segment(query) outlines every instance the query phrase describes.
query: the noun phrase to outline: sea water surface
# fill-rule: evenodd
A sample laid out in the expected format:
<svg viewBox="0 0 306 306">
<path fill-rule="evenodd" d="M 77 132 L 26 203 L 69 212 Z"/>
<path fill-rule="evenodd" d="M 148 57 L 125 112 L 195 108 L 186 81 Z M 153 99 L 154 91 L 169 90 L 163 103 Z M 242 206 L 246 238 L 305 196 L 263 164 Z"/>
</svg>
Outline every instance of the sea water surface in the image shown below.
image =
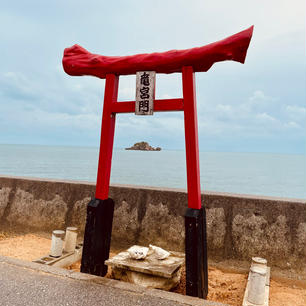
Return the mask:
<svg viewBox="0 0 306 306">
<path fill-rule="evenodd" d="M 306 198 L 306 155 L 294 155 L 263 153 L 236 153 L 200 152 L 200 164 L 201 186 L 202 190 L 271 196 L 297 198 Z M 98 162 L 98 148 L 90 147 L 47 146 L 29 145 L 0 145 L 0 175 L 8 175 L 47 178 L 89 181 L 95 182 Z M 111 179 L 111 183 L 127 184 L 176 188 L 186 188 L 186 174 L 185 151 L 163 150 L 158 152 L 148 151 L 127 151 L 123 149 L 115 149 L 113 155 Z"/>
</svg>

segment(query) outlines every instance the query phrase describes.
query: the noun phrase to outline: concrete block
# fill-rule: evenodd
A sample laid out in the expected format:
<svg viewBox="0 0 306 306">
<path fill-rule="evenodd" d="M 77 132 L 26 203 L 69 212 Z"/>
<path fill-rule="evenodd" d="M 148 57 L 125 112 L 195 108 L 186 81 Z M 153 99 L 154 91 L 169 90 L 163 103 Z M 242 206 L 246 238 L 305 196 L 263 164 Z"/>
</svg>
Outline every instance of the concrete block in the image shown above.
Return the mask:
<svg viewBox="0 0 306 306">
<path fill-rule="evenodd" d="M 83 247 L 82 248 L 82 244 L 78 244 L 73 252 L 65 252 L 60 256 L 56 258 L 48 255 L 43 256 L 33 261 L 35 263 L 46 265 L 50 266 L 63 268 L 71 265 L 76 262 L 81 260 Z"/>
</svg>

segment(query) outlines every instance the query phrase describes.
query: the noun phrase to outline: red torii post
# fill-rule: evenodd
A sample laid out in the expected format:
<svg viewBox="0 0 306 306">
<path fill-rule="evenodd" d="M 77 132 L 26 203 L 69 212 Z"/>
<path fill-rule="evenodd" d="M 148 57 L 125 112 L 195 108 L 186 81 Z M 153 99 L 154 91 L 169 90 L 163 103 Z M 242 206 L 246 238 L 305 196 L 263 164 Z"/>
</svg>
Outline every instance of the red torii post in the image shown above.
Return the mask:
<svg viewBox="0 0 306 306">
<path fill-rule="evenodd" d="M 113 200 L 108 197 L 115 126 L 116 113 L 135 113 L 135 101 L 123 102 L 117 102 L 119 76 L 134 74 L 139 71 L 154 71 L 158 73 L 167 73 L 182 72 L 183 98 L 154 100 L 154 111 L 184 111 L 187 176 L 188 208 L 185 215 L 185 226 L 186 234 L 185 241 L 186 263 L 186 291 L 188 295 L 206 298 L 208 289 L 206 233 L 206 219 L 205 210 L 201 203 L 200 175 L 199 166 L 198 137 L 195 83 L 195 72 L 207 71 L 216 62 L 230 60 L 244 63 L 247 51 L 253 32 L 253 26 L 243 31 L 220 41 L 202 47 L 183 50 L 173 50 L 163 53 L 141 54 L 130 56 L 105 56 L 92 54 L 83 48 L 77 45 L 64 49 L 63 66 L 66 73 L 73 76 L 88 75 L 106 79 L 101 134 L 100 150 L 95 198 L 88 204 L 81 271 L 103 276 L 107 273 L 107 266 L 103 265 L 109 255 L 114 204 Z"/>
</svg>

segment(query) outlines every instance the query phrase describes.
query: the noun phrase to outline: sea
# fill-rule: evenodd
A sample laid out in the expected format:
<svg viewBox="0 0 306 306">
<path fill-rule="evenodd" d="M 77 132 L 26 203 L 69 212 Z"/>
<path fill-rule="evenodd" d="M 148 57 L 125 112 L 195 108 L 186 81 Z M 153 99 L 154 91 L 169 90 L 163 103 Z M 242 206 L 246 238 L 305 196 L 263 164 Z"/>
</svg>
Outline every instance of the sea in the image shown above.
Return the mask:
<svg viewBox="0 0 306 306">
<path fill-rule="evenodd" d="M 200 152 L 200 173 L 202 190 L 233 193 L 306 199 L 306 156 L 290 154 L 209 152 Z M 46 178 L 65 180 L 64 179 L 95 182 L 97 171 L 99 149 L 94 147 L 22 145 L 0 145 L 0 175 Z M 130 151 L 119 149 L 114 149 L 112 162 L 111 183 L 187 189 L 185 152 L 181 150 L 143 151 Z"/>
</svg>

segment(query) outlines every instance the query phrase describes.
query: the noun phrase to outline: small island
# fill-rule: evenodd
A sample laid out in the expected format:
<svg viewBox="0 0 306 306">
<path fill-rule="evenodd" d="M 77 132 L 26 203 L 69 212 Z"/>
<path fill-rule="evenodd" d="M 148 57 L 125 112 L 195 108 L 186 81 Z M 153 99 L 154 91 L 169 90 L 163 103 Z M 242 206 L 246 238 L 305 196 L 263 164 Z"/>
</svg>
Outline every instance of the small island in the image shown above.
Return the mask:
<svg viewBox="0 0 306 306">
<path fill-rule="evenodd" d="M 154 148 L 149 145 L 148 142 L 146 142 L 142 141 L 142 142 L 135 143 L 132 147 L 128 148 L 125 148 L 125 150 L 134 150 L 151 151 L 161 151 L 161 148 L 159 147 Z"/>
</svg>

